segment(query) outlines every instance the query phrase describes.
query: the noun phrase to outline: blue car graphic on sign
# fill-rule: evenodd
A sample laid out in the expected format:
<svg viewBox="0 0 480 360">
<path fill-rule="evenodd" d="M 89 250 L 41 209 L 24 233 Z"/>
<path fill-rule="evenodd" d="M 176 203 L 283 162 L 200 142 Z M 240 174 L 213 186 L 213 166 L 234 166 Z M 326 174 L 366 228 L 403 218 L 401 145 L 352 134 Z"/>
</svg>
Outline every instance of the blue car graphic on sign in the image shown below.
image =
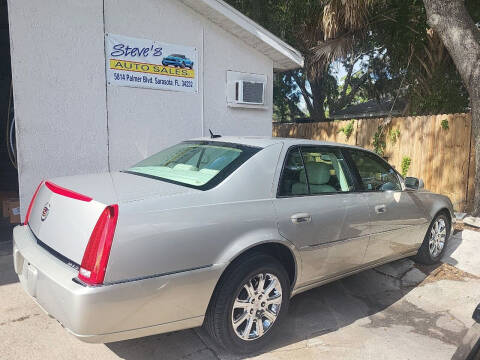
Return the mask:
<svg viewBox="0 0 480 360">
<path fill-rule="evenodd" d="M 193 68 L 193 61 L 189 59 L 184 55 L 180 54 L 171 54 L 163 59 L 162 61 L 162 65 L 167 66 L 172 65 L 172 66 L 184 68 L 187 67 L 191 69 Z"/>
</svg>

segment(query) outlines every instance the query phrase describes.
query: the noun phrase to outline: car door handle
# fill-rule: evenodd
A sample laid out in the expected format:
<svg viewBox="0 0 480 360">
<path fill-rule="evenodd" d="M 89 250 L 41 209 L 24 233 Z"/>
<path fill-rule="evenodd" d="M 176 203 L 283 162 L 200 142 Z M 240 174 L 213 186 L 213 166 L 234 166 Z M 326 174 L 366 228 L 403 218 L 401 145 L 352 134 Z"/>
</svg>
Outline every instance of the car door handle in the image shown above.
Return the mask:
<svg viewBox="0 0 480 360">
<path fill-rule="evenodd" d="M 307 213 L 299 213 L 292 215 L 291 218 L 292 223 L 296 224 L 305 223 L 310 223 L 311 221 L 311 215 Z"/>
<path fill-rule="evenodd" d="M 375 211 L 377 214 L 381 214 L 386 212 L 386 206 L 384 205 L 379 205 L 375 206 Z"/>
</svg>

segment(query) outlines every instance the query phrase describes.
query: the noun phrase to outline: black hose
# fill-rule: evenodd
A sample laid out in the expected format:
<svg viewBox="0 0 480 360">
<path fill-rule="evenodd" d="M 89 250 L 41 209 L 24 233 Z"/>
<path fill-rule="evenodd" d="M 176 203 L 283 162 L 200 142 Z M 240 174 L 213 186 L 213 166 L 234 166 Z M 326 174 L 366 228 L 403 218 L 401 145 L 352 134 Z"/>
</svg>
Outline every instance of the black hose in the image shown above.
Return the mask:
<svg viewBox="0 0 480 360">
<path fill-rule="evenodd" d="M 13 102 L 12 104 L 13 92 L 13 83 L 11 82 L 9 97 L 7 117 L 6 134 L 7 150 L 9 158 L 11 162 L 15 169 L 17 169 L 17 161 L 15 141 L 14 139 L 15 135 L 15 122 L 14 109 L 12 108 Z"/>
</svg>

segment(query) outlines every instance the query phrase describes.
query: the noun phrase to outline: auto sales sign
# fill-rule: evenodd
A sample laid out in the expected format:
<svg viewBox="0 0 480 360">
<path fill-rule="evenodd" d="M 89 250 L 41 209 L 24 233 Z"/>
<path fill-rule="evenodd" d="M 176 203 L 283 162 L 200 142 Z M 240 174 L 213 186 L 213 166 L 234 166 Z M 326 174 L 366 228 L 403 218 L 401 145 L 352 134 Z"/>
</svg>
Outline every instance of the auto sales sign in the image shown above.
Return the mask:
<svg viewBox="0 0 480 360">
<path fill-rule="evenodd" d="M 111 86 L 124 86 L 187 92 L 197 92 L 197 48 L 169 44 L 151 40 L 134 38 L 111 34 L 105 34 L 107 84 Z"/>
</svg>

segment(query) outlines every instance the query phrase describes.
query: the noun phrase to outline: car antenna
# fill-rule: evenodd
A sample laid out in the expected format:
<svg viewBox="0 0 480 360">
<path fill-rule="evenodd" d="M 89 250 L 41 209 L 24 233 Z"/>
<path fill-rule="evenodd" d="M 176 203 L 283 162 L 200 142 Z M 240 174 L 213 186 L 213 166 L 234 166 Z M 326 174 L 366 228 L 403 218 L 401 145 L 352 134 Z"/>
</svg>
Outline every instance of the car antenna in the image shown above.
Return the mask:
<svg viewBox="0 0 480 360">
<path fill-rule="evenodd" d="M 210 135 L 212 139 L 216 138 L 220 138 L 221 136 L 222 135 L 216 134 L 214 134 L 211 129 L 209 129 Z"/>
</svg>

